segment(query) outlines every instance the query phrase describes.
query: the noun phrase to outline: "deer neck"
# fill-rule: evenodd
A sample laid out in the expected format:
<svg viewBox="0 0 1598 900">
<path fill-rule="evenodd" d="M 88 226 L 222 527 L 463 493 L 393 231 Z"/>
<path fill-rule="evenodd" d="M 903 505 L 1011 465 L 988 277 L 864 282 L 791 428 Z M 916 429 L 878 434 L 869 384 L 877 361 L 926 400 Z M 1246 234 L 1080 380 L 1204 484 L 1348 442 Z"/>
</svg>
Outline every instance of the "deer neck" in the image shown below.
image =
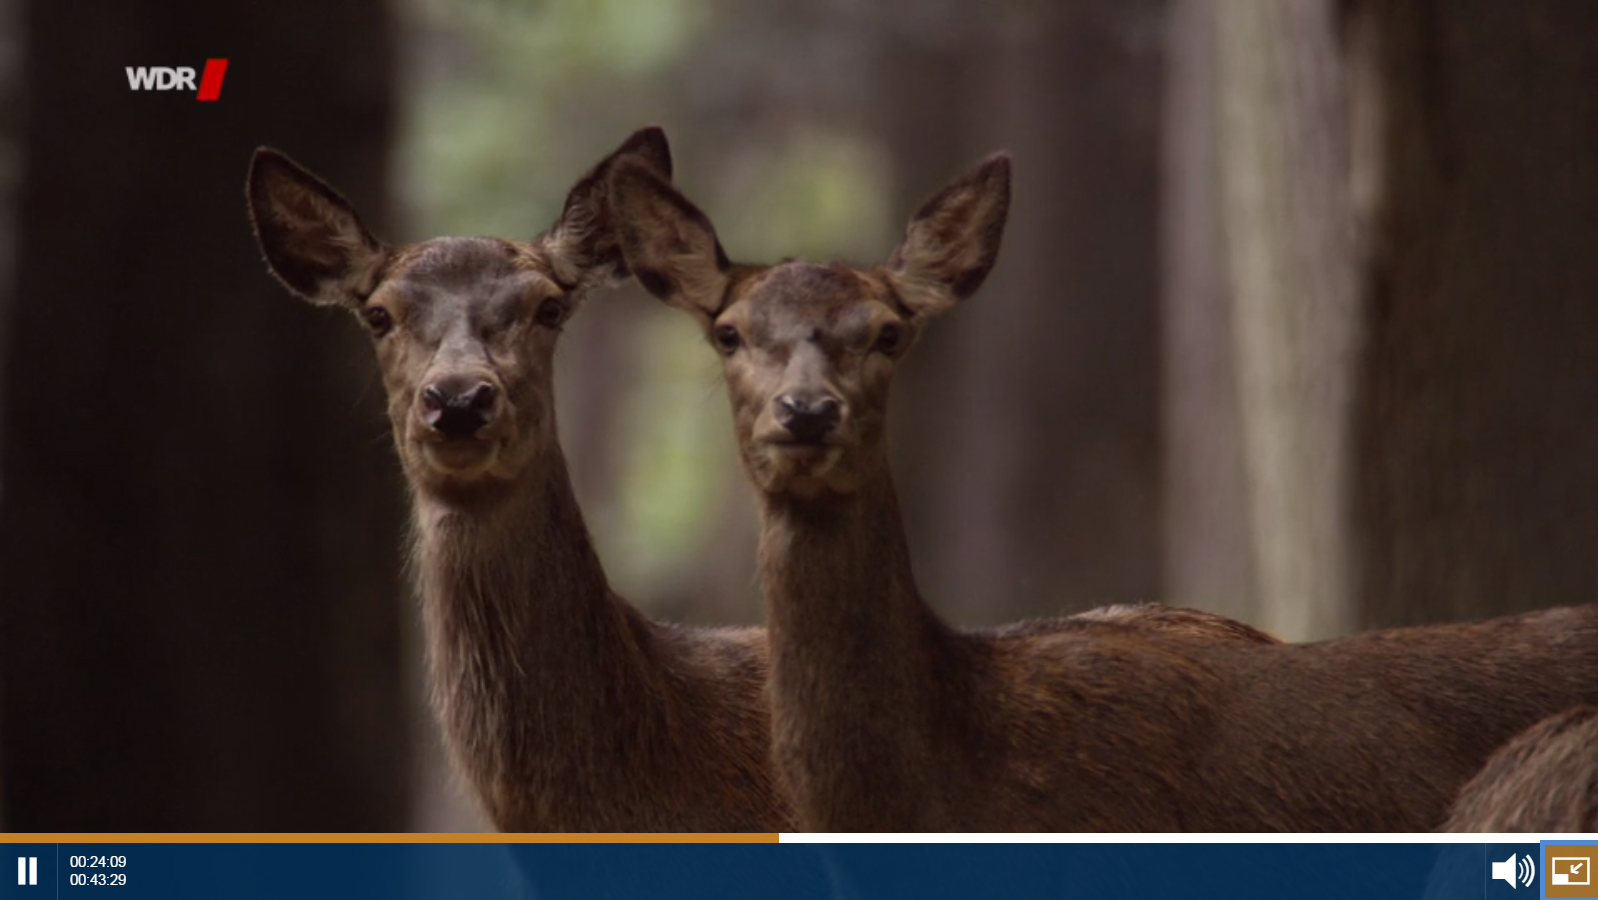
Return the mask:
<svg viewBox="0 0 1598 900">
<path fill-rule="evenodd" d="M 646 703 L 648 622 L 612 594 L 577 504 L 562 453 L 552 440 L 538 461 L 492 497 L 471 503 L 415 494 L 415 571 L 421 594 L 432 684 L 453 755 L 472 776 L 497 822 L 509 808 L 525 808 L 527 797 L 494 796 L 498 790 L 544 790 L 579 775 L 571 749 L 606 744 L 629 726 L 628 703 Z"/>
<path fill-rule="evenodd" d="M 795 637 L 823 631 L 831 633 L 853 622 L 902 635 L 935 619 L 917 591 L 895 489 L 885 466 L 860 490 L 846 495 L 834 494 L 806 498 L 783 494 L 763 495 L 760 568 L 774 629 L 781 629 Z"/>
<path fill-rule="evenodd" d="M 927 821 L 924 809 L 897 808 L 927 802 L 914 779 L 936 767 L 937 748 L 949 746 L 949 731 L 962 729 L 964 672 L 972 664 L 967 646 L 926 605 L 916 588 L 895 490 L 885 460 L 859 492 L 807 500 L 763 494 L 759 569 L 768 607 L 775 755 L 795 790 L 808 827 L 847 830 L 868 829 L 898 821 Z"/>
</svg>

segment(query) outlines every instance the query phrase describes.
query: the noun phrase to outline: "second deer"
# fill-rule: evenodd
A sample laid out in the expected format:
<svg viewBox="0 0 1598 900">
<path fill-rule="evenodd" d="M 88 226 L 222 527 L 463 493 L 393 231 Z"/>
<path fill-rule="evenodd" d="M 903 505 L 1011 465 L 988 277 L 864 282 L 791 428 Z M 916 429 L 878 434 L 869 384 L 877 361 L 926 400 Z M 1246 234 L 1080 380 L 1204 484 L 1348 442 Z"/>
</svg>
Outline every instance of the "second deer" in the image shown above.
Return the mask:
<svg viewBox="0 0 1598 900">
<path fill-rule="evenodd" d="M 893 372 L 929 319 L 973 295 L 994 264 L 1009 207 L 1010 161 L 996 154 L 955 180 L 914 214 L 901 245 L 885 265 L 866 269 L 793 260 L 770 266 L 731 263 L 706 215 L 645 166 L 620 165 L 611 173 L 619 239 L 630 269 L 649 292 L 697 319 L 723 363 L 743 466 L 758 492 L 761 523 L 758 567 L 768 609 L 774 752 L 807 829 L 834 830 L 1431 830 L 1441 825 L 1459 788 L 1501 743 L 1542 717 L 1598 697 L 1598 607 L 1559 609 L 1481 623 L 1401 629 L 1297 646 L 1259 640 L 1208 640 L 1215 629 L 1153 628 L 1119 614 L 1032 621 L 980 633 L 953 629 L 938 617 L 917 590 L 888 459 L 886 413 Z"/>
<path fill-rule="evenodd" d="M 1537 723 L 1493 754 L 1481 771 L 1463 787 L 1443 830 L 1454 832 L 1511 832 L 1576 833 L 1598 831 L 1598 707 L 1579 706 Z"/>
</svg>

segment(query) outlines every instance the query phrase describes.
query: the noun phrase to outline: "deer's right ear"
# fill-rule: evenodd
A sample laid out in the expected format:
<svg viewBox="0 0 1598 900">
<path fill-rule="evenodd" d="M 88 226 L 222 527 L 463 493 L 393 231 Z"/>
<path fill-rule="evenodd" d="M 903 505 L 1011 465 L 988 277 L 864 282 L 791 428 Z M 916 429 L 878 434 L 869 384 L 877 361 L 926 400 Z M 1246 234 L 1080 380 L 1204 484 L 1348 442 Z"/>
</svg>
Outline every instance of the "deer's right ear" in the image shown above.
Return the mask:
<svg viewBox="0 0 1598 900">
<path fill-rule="evenodd" d="M 1009 208 L 1011 167 L 1009 156 L 1001 152 L 989 157 L 959 177 L 926 202 L 910 220 L 904 240 L 887 265 L 889 276 L 906 304 L 920 317 L 940 314 L 975 293 L 990 272 L 997 259 Z"/>
<path fill-rule="evenodd" d="M 628 268 L 648 292 L 672 306 L 690 313 L 707 326 L 720 307 L 728 282 L 730 264 L 707 217 L 689 200 L 648 167 L 629 160 L 620 162 L 610 174 L 611 200 L 615 211 L 617 236 Z"/>
<path fill-rule="evenodd" d="M 314 303 L 358 308 L 374 288 L 389 249 L 366 230 L 348 201 L 330 186 L 279 152 L 265 147 L 255 150 L 247 179 L 246 192 L 254 233 L 272 272 L 293 292 Z"/>
</svg>

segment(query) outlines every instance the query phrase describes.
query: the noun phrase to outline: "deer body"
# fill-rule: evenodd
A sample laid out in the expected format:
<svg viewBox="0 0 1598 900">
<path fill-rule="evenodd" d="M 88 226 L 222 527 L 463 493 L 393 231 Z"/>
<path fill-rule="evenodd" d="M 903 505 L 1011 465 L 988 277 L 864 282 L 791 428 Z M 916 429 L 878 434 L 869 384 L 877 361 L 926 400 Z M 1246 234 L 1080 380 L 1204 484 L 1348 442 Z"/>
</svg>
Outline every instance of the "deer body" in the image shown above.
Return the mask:
<svg viewBox="0 0 1598 900">
<path fill-rule="evenodd" d="M 1023 622 L 993 631 L 963 632 L 945 626 L 916 592 L 887 473 L 847 500 L 762 502 L 761 574 L 769 608 L 776 754 L 798 798 L 805 826 L 819 830 L 1286 831 L 1413 831 L 1437 828 L 1459 789 L 1494 749 L 1543 714 L 1598 695 L 1598 616 L 1588 609 L 1547 611 L 1478 624 L 1399 629 L 1304 645 L 1204 640 L 1084 617 Z"/>
<path fill-rule="evenodd" d="M 313 302 L 350 309 L 370 328 L 381 367 L 392 430 L 413 500 L 413 570 L 421 598 L 431 684 L 447 747 L 498 828 L 509 831 L 776 831 L 792 827 L 792 803 L 777 785 L 770 761 L 765 632 L 755 629 L 695 629 L 652 622 L 611 591 L 576 502 L 556 433 L 551 368 L 558 329 L 591 289 L 627 275 L 611 234 L 603 175 L 620 159 L 670 177 L 669 152 L 659 129 L 644 129 L 577 183 L 556 226 L 537 239 L 441 238 L 393 249 L 369 235 L 343 197 L 285 157 L 258 150 L 247 182 L 252 218 L 271 269 L 291 290 Z"/>
<path fill-rule="evenodd" d="M 792 260 L 764 268 L 730 263 L 705 215 L 656 175 L 633 165 L 612 172 L 619 238 L 630 268 L 649 292 L 696 317 L 722 356 L 744 468 L 758 491 L 761 516 L 759 571 L 768 609 L 774 752 L 806 828 L 822 830 L 1429 830 L 1440 825 L 1455 794 L 1494 748 L 1537 719 L 1598 696 L 1598 607 L 1555 610 L 1477 624 L 1394 630 L 1305 645 L 1284 645 L 1249 629 L 1199 621 L 1174 627 L 1159 616 L 1121 613 L 1025 622 L 988 632 L 963 632 L 943 624 L 917 591 L 888 462 L 885 416 L 893 368 L 927 319 L 973 294 L 994 263 L 1008 205 L 1009 160 L 997 155 L 958 179 L 921 208 L 889 263 L 870 270 Z"/>
</svg>

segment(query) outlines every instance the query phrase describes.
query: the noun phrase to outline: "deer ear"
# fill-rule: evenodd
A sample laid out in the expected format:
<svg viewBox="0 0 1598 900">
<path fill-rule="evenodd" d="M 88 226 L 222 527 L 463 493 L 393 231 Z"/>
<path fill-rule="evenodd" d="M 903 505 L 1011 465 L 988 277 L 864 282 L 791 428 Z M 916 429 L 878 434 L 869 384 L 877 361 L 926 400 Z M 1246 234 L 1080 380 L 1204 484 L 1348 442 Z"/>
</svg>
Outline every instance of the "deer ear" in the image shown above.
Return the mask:
<svg viewBox="0 0 1598 900">
<path fill-rule="evenodd" d="M 625 279 L 629 273 L 616 239 L 614 217 L 609 192 L 609 172 L 624 162 L 642 167 L 668 182 L 672 175 L 672 163 L 668 141 L 663 130 L 656 126 L 649 126 L 634 133 L 616 150 L 589 170 L 573 187 L 568 195 L 560 217 L 544 238 L 544 246 L 560 280 L 567 283 L 583 285 L 613 284 Z"/>
<path fill-rule="evenodd" d="M 888 275 L 903 300 L 918 316 L 931 316 L 945 311 L 976 292 L 996 262 L 1007 217 L 1010 195 L 1010 158 L 1003 152 L 992 155 L 959 177 L 926 202 L 911 219 L 904 240 L 888 262 Z"/>
<path fill-rule="evenodd" d="M 293 292 L 316 304 L 358 307 L 376 286 L 379 272 L 388 255 L 388 248 L 365 229 L 349 202 L 334 189 L 278 151 L 262 147 L 255 151 L 247 177 L 246 194 L 254 232 L 271 271 Z"/>
<path fill-rule="evenodd" d="M 628 268 L 650 294 L 691 314 L 707 325 L 720 306 L 727 284 L 730 265 L 708 217 L 664 179 L 645 166 L 626 160 L 611 172 L 610 191 L 617 222 L 617 234 Z"/>
</svg>

